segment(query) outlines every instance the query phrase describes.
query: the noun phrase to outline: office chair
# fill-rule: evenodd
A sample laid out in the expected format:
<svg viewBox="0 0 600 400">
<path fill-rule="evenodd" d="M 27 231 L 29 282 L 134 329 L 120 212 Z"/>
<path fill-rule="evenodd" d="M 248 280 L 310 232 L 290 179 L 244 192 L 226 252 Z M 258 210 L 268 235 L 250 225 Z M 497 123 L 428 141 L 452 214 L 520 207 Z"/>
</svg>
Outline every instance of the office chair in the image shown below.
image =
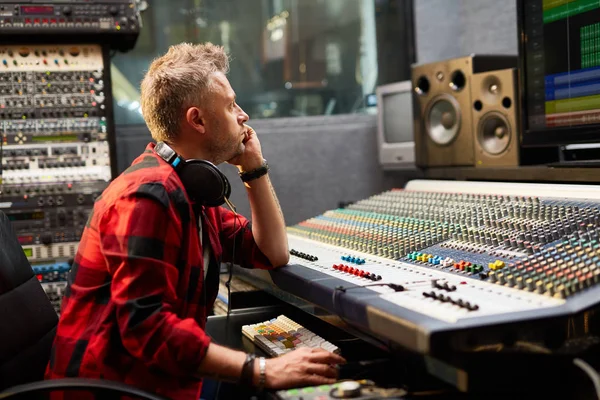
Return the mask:
<svg viewBox="0 0 600 400">
<path fill-rule="evenodd" d="M 56 331 L 58 318 L 51 304 L 34 273 L 21 247 L 6 215 L 0 210 L 0 391 L 0 399 L 29 399 L 36 396 L 54 391 L 66 391 L 75 390 L 100 395 L 130 396 L 134 398 L 150 400 L 166 400 L 164 398 L 121 383 L 103 380 L 72 378 L 44 381 L 44 372 L 50 356 L 50 352 Z"/>
</svg>

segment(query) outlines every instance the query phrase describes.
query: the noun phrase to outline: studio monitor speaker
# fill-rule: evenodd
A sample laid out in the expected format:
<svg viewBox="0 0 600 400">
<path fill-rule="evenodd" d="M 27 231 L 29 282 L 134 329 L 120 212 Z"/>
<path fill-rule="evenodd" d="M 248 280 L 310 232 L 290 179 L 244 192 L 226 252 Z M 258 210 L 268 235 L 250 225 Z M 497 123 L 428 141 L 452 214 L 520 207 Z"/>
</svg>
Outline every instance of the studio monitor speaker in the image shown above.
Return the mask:
<svg viewBox="0 0 600 400">
<path fill-rule="evenodd" d="M 518 118 L 518 104 L 517 69 L 507 69 L 476 74 L 472 75 L 471 86 L 472 108 L 472 128 L 475 135 L 474 145 L 475 165 L 478 167 L 519 166 L 520 132 L 520 126 Z"/>
<path fill-rule="evenodd" d="M 518 58 L 511 56 L 491 56 L 472 55 L 428 64 L 412 66 L 412 79 L 414 91 L 414 105 L 413 109 L 415 149 L 415 162 L 419 167 L 471 166 L 475 165 L 474 133 L 472 117 L 471 80 L 473 74 L 493 70 L 516 67 Z"/>
</svg>

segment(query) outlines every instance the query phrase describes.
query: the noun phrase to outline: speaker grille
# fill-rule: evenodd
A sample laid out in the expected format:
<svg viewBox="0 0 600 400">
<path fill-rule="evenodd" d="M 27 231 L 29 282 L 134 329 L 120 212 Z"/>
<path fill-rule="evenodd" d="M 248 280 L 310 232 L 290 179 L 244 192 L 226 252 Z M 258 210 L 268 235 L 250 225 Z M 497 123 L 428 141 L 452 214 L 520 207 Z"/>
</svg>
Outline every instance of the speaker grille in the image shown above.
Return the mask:
<svg viewBox="0 0 600 400">
<path fill-rule="evenodd" d="M 461 124 L 461 115 L 459 103 L 450 95 L 444 94 L 432 99 L 431 104 L 426 114 L 426 126 L 427 132 L 433 142 L 442 146 L 450 144 L 456 137 L 459 132 Z"/>
</svg>

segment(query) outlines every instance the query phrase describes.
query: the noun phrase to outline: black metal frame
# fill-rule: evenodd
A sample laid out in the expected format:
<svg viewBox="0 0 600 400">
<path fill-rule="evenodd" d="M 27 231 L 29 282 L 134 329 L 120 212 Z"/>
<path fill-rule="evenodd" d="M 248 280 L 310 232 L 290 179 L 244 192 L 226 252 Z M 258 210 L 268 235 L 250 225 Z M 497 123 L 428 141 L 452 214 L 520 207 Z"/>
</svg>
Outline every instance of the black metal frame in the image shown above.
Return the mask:
<svg viewBox="0 0 600 400">
<path fill-rule="evenodd" d="M 59 391 L 83 391 L 98 394 L 126 396 L 131 396 L 135 398 L 150 400 L 167 400 L 167 398 L 141 390 L 125 384 L 117 382 L 102 380 L 78 378 L 66 378 L 64 379 L 40 381 L 31 383 L 15 386 L 0 393 L 0 399 L 30 399 L 34 396 Z"/>
<path fill-rule="evenodd" d="M 542 130 L 531 130 L 528 125 L 527 100 L 526 94 L 527 90 L 526 62 L 525 55 L 525 48 L 527 41 L 527 35 L 525 31 L 524 9 L 527 2 L 533 0 L 517 0 L 517 19 L 519 58 L 519 75 L 520 109 L 522 129 L 521 142 L 522 146 L 536 147 L 565 145 L 579 143 L 583 143 L 600 142 L 600 124 L 588 125 L 577 127 L 549 128 Z"/>
<path fill-rule="evenodd" d="M 397 20 L 387 19 L 388 23 L 394 22 L 395 27 L 392 31 L 389 26 L 382 32 L 378 26 L 377 31 L 378 65 L 378 85 L 403 81 L 411 79 L 411 74 L 412 66 L 417 60 L 415 36 L 414 5 L 414 0 L 372 0 L 376 2 L 376 7 L 387 8 L 393 8 L 398 11 Z M 395 53 L 394 59 L 390 61 L 389 56 L 390 51 Z M 382 68 L 383 65 L 389 65 L 391 62 L 392 68 Z M 386 43 L 394 47 L 392 48 L 387 48 Z M 376 22 L 380 18 L 376 15 Z"/>
<path fill-rule="evenodd" d="M 116 144 L 116 126 L 114 118 L 112 81 L 111 70 L 111 53 L 113 50 L 106 44 L 102 44 L 102 52 L 104 68 L 104 75 L 105 85 L 104 89 L 105 101 L 104 100 L 107 132 L 107 139 L 109 147 L 111 174 L 111 178 L 114 179 L 119 175 L 118 166 Z"/>
</svg>

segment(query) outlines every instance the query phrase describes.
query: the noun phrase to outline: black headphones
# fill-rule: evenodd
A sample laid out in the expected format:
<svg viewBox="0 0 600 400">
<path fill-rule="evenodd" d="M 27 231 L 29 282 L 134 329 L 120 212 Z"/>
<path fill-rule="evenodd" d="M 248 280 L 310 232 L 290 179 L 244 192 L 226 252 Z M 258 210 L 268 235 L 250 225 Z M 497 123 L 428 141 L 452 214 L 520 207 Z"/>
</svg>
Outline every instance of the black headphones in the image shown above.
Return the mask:
<svg viewBox="0 0 600 400">
<path fill-rule="evenodd" d="M 173 150 L 170 146 L 163 142 L 158 142 L 155 147 L 155 153 L 174 168 L 183 184 L 187 193 L 191 200 L 200 205 L 204 206 L 213 207 L 220 206 L 226 203 L 230 204 L 228 199 L 231 193 L 231 186 L 226 176 L 212 163 L 208 161 L 195 159 L 185 160 Z"/>
</svg>

